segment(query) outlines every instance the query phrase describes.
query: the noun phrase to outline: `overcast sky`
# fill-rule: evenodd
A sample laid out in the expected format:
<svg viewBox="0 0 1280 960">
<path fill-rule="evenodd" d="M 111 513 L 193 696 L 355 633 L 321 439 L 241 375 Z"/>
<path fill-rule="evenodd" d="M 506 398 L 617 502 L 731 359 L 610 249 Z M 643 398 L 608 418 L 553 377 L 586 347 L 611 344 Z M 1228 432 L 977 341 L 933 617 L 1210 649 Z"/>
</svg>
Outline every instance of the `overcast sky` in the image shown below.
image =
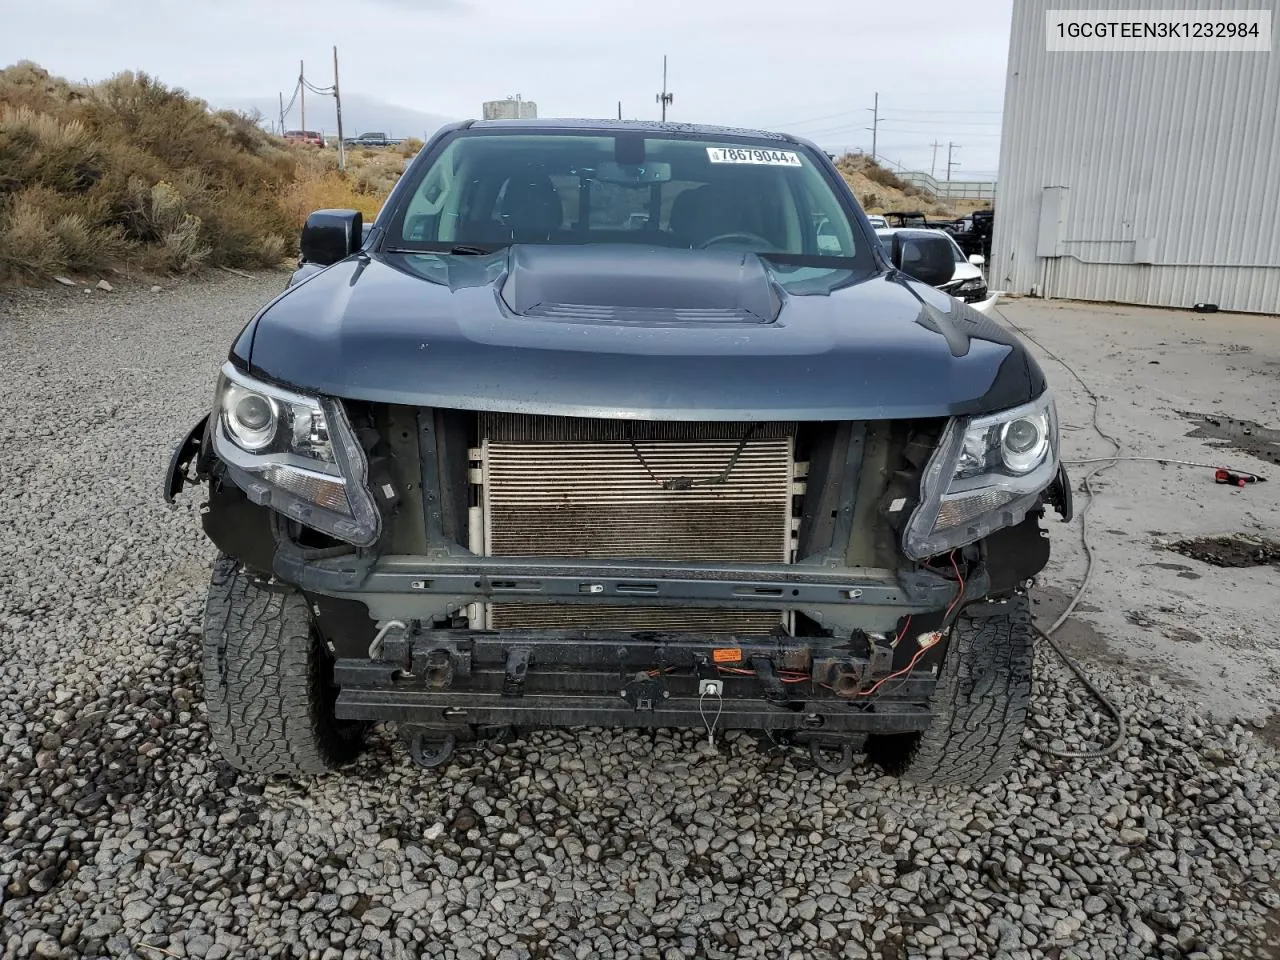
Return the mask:
<svg viewBox="0 0 1280 960">
<path fill-rule="evenodd" d="M 448 117 L 479 116 L 481 101 L 517 94 L 537 102 L 540 116 L 614 116 L 620 99 L 625 117 L 657 117 L 663 53 L 668 54 L 672 119 L 770 127 L 805 135 L 830 148 L 871 147 L 870 108 L 878 91 L 881 117 L 878 154 L 928 171 L 937 141 L 937 173 L 944 174 L 948 142 L 955 142 L 955 179 L 992 175 L 998 163 L 999 129 L 1012 0 L 791 0 L 279 0 L 0 0 L 0 65 L 27 58 L 73 80 L 97 80 L 124 69 L 143 70 L 216 104 L 293 89 L 299 59 L 305 60 L 308 80 L 323 86 L 332 82 L 332 44 L 339 44 L 342 89 Z"/>
</svg>

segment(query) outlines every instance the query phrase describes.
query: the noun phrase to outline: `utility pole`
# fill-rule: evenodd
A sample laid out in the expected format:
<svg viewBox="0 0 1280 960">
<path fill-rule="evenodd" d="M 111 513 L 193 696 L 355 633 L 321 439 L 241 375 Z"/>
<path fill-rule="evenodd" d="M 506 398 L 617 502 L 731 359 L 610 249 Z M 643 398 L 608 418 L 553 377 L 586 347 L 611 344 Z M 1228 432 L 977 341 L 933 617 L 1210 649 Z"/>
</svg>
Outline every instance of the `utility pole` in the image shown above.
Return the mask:
<svg viewBox="0 0 1280 960">
<path fill-rule="evenodd" d="M 333 48 L 334 68 L 334 94 L 336 106 L 338 147 L 338 163 L 340 171 L 345 171 L 345 153 L 339 84 L 338 61 L 338 54 L 336 44 Z"/>
<path fill-rule="evenodd" d="M 617 104 L 617 118 L 620 122 L 622 119 L 622 102 L 619 100 Z"/>
<path fill-rule="evenodd" d="M 952 179 L 951 175 L 953 166 L 959 166 L 959 161 L 952 161 L 952 154 L 954 149 L 960 148 L 960 145 L 948 142 L 947 179 L 948 183 Z"/>
<path fill-rule="evenodd" d="M 657 99 L 661 106 L 661 117 L 662 121 L 666 122 L 666 116 L 667 106 L 672 103 L 674 98 L 673 94 L 667 91 L 667 56 L 664 54 L 663 63 L 663 88 Z"/>
<path fill-rule="evenodd" d="M 871 157 L 874 162 L 877 157 L 878 112 L 878 91 L 874 95 L 873 108 L 868 108 L 873 114 L 873 126 L 866 129 L 870 130 L 873 134 Z"/>
<path fill-rule="evenodd" d="M 300 69 L 299 82 L 301 121 L 300 126 L 302 130 L 306 131 L 305 116 L 305 83 L 304 79 L 305 75 L 303 61 L 300 59 Z"/>
<path fill-rule="evenodd" d="M 931 169 L 930 174 L 931 178 L 936 177 L 936 164 L 937 150 L 941 144 L 937 140 L 931 144 L 933 149 L 931 163 Z"/>
</svg>

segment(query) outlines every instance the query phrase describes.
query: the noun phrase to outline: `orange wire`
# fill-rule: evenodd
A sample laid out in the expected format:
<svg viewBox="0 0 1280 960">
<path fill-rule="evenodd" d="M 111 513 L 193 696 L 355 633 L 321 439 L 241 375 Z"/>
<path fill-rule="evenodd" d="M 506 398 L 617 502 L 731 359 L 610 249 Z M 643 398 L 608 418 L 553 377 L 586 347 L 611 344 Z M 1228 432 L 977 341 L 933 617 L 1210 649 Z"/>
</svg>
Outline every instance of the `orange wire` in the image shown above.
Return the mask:
<svg viewBox="0 0 1280 960">
<path fill-rule="evenodd" d="M 955 556 L 955 551 L 952 551 L 950 557 L 955 574 L 959 583 L 959 588 L 955 597 L 944 614 L 944 623 L 959 602 L 962 598 L 964 593 L 965 581 L 959 569 Z"/>
<path fill-rule="evenodd" d="M 868 690 L 859 692 L 857 696 L 868 696 L 874 693 L 888 681 L 910 673 L 926 652 L 934 647 L 934 643 L 920 648 L 904 668 L 881 679 Z M 950 555 L 950 559 L 959 584 L 958 592 L 944 614 L 943 621 L 945 622 L 963 596 L 965 582 L 957 563 L 954 550 Z M 911 621 L 909 616 L 898 639 L 899 643 L 905 635 Z"/>
</svg>

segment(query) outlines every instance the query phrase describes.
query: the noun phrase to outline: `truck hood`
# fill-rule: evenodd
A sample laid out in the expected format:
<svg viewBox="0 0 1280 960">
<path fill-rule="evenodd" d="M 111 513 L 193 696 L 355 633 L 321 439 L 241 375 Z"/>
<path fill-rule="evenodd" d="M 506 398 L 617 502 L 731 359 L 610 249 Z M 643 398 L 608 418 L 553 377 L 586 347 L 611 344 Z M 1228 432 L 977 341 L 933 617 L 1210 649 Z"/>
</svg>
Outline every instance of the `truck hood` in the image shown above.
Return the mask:
<svg viewBox="0 0 1280 960">
<path fill-rule="evenodd" d="M 246 327 L 235 351 L 255 375 L 303 391 L 366 401 L 463 409 L 612 418 L 743 421 L 914 418 L 984 413 L 1025 403 L 1045 390 L 1044 376 L 1035 361 L 1007 330 L 965 305 L 896 271 L 859 275 L 851 271 L 777 266 L 751 254 L 603 245 L 514 247 L 487 256 L 362 253 L 298 281 Z"/>
</svg>

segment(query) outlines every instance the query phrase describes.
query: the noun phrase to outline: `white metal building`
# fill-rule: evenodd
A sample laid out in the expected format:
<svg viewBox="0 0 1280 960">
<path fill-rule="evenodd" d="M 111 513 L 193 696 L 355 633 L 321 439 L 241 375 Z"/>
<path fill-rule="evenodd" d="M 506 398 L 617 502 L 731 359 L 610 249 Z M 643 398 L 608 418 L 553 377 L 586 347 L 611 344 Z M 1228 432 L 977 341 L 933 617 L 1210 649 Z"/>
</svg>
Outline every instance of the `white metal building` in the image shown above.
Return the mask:
<svg viewBox="0 0 1280 960">
<path fill-rule="evenodd" d="M 486 101 L 482 105 L 482 119 L 487 120 L 532 119 L 537 117 L 537 107 L 535 102 L 526 100 L 517 95 L 503 100 Z"/>
<path fill-rule="evenodd" d="M 1012 22 L 990 277 L 993 287 L 1021 294 L 1187 308 L 1197 302 L 1215 303 L 1223 310 L 1280 313 L 1280 38 L 1274 13 L 1272 52 L 1047 52 L 1046 11 L 1078 8 L 1106 12 L 1139 8 L 1217 10 L 1274 9 L 1274 0 L 1168 0 L 1154 4 L 1123 0 L 1015 0 Z"/>
</svg>

